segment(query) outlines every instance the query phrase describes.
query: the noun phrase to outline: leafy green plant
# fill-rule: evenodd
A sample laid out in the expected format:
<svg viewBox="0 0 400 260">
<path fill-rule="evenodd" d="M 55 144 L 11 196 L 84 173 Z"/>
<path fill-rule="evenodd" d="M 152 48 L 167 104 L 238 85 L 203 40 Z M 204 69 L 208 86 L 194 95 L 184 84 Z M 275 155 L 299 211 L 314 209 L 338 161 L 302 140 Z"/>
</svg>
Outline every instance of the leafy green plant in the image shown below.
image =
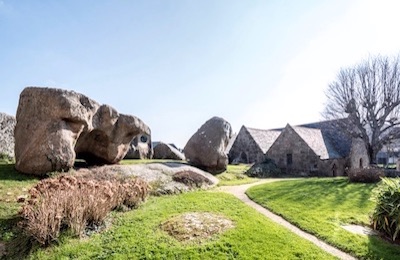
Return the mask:
<svg viewBox="0 0 400 260">
<path fill-rule="evenodd" d="M 383 178 L 380 186 L 375 190 L 374 194 L 373 199 L 376 203 L 376 206 L 373 212 L 372 217 L 373 229 L 383 232 L 387 235 L 394 241 L 400 237 L 400 179 L 398 178 L 395 179 Z"/>
</svg>

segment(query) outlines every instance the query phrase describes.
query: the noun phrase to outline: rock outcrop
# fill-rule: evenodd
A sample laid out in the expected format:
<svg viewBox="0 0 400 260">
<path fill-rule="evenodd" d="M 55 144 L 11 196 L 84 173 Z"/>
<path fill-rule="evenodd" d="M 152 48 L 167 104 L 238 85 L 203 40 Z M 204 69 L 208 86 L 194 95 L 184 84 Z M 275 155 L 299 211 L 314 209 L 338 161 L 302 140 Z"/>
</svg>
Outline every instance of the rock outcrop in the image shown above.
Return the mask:
<svg viewBox="0 0 400 260">
<path fill-rule="evenodd" d="M 191 165 L 198 167 L 214 174 L 225 171 L 228 163 L 228 158 L 226 152 L 226 148 L 232 135 L 231 125 L 221 117 L 213 117 L 203 124 L 189 140 L 184 148 L 184 153 L 187 160 Z"/>
<path fill-rule="evenodd" d="M 146 134 L 140 134 L 136 136 L 135 136 L 131 142 L 127 154 L 125 155 L 125 159 L 152 159 L 153 157 L 153 150 L 152 145 L 151 136 Z"/>
<path fill-rule="evenodd" d="M 185 157 L 182 152 L 181 152 L 177 149 L 171 145 L 161 142 L 160 142 L 153 148 L 154 152 L 153 158 L 156 159 L 162 159 L 181 160 L 185 160 Z"/>
<path fill-rule="evenodd" d="M 115 163 L 122 159 L 128 150 L 130 142 L 133 137 L 143 132 L 150 135 L 150 129 L 137 117 L 120 114 L 109 105 L 100 105 L 82 94 L 71 91 L 50 88 L 28 87 L 23 90 L 20 96 L 16 119 L 15 136 L 15 156 L 16 162 L 15 166 L 17 170 L 29 174 L 42 175 L 49 172 L 67 170 L 73 166 L 76 157 L 84 159 L 91 164 L 110 164 Z"/>
<path fill-rule="evenodd" d="M 2 113 L 0 113 L 0 153 L 2 156 L 6 156 L 10 158 L 14 158 L 14 144 L 15 146 L 14 137 L 14 130 L 16 122 L 16 121 L 15 117 Z"/>
</svg>

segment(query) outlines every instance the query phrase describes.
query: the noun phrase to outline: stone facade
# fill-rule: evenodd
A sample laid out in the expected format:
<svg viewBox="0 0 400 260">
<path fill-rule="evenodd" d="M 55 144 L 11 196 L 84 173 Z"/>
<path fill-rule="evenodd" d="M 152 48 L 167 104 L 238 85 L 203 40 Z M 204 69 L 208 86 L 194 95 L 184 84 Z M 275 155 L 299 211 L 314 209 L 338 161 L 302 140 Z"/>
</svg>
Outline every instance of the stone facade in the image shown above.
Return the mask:
<svg viewBox="0 0 400 260">
<path fill-rule="evenodd" d="M 243 126 L 242 127 L 233 143 L 231 148 L 228 154 L 230 163 L 261 163 L 266 159 L 265 154 L 269 149 L 280 133 L 280 130 L 267 130 L 251 128 Z"/>
<path fill-rule="evenodd" d="M 298 172 L 307 173 L 311 171 L 317 171 L 318 169 L 320 158 L 315 153 L 301 137 L 296 133 L 292 127 L 288 126 L 280 135 L 275 142 L 271 147 L 267 153 L 267 157 L 273 160 L 277 165 L 281 169 L 288 173 Z"/>
<path fill-rule="evenodd" d="M 267 158 L 273 160 L 282 171 L 291 174 L 305 176 L 341 176 L 346 175 L 346 169 L 350 167 L 359 167 L 361 158 L 364 166 L 369 165 L 368 156 L 366 150 L 361 149 L 360 143 L 351 139 L 342 129 L 339 121 L 325 121 L 297 126 L 291 126 L 288 124 L 284 129 L 266 130 L 254 129 L 243 126 L 240 131 L 229 153 L 230 162 L 253 163 L 259 163 L 263 161 Z"/>
<path fill-rule="evenodd" d="M 319 129 L 308 129 L 301 127 L 292 127 L 288 124 L 268 151 L 266 155 L 270 159 L 274 160 L 278 167 L 287 173 L 296 175 L 309 176 L 330 176 L 332 177 L 345 175 L 345 169 L 347 165 L 347 158 L 338 156 L 326 148 L 322 134 Z"/>
<path fill-rule="evenodd" d="M 264 153 L 256 142 L 252 137 L 246 127 L 242 126 L 230 150 L 228 155 L 229 159 L 229 162 L 234 164 L 237 163 L 246 163 L 244 164 L 261 162 L 266 158 Z"/>
<path fill-rule="evenodd" d="M 368 154 L 367 149 L 362 139 L 353 139 L 350 153 L 349 158 L 349 164 L 350 168 L 363 168 L 368 167 L 370 163 Z"/>
</svg>

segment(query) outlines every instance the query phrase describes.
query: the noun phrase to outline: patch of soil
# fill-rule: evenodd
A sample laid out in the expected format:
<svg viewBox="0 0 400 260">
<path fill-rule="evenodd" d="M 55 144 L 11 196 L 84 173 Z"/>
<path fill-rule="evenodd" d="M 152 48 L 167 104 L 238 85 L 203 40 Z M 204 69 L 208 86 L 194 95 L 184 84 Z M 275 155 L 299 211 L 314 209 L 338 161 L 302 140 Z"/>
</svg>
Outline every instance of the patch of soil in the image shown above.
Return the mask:
<svg viewBox="0 0 400 260">
<path fill-rule="evenodd" d="M 189 242 L 200 243 L 213 237 L 214 235 L 223 233 L 225 231 L 234 227 L 234 223 L 230 220 L 221 215 L 214 214 L 205 212 L 191 212 L 193 213 L 188 213 L 177 216 L 161 224 L 161 229 L 168 233 L 168 234 L 176 239 L 181 242 Z"/>
<path fill-rule="evenodd" d="M 378 235 L 378 232 L 375 231 L 368 227 L 366 227 L 358 225 L 351 224 L 349 225 L 343 225 L 342 228 L 344 228 L 346 230 L 355 234 L 366 235 Z"/>
</svg>

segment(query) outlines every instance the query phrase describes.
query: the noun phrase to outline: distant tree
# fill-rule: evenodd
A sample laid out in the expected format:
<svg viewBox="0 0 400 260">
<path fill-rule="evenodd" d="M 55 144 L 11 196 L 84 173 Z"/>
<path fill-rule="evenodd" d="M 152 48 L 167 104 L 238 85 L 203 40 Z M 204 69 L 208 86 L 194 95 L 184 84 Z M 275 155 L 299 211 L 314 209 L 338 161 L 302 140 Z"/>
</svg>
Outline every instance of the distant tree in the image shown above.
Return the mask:
<svg viewBox="0 0 400 260">
<path fill-rule="evenodd" d="M 400 138 L 400 132 L 396 126 L 400 125 L 400 60 L 399 56 L 393 57 L 373 56 L 353 67 L 342 68 L 338 74 L 336 79 L 328 86 L 326 93 L 328 100 L 324 113 L 324 116 L 329 119 L 348 118 L 348 120 L 340 120 L 340 122 L 348 122 L 342 126 L 349 133 L 354 137 L 358 137 L 363 140 L 369 153 L 370 162 L 375 163 L 376 156 L 385 144 L 389 144 L 392 140 Z"/>
</svg>

